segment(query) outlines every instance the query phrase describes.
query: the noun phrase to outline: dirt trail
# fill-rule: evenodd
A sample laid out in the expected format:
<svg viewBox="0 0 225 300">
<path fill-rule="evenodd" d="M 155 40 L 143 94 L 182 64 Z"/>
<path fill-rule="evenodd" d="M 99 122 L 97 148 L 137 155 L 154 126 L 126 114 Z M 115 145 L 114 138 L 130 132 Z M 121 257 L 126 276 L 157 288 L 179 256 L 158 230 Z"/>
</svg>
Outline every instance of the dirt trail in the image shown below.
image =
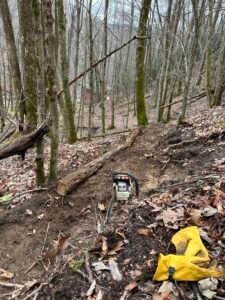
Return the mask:
<svg viewBox="0 0 225 300">
<path fill-rule="evenodd" d="M 160 173 L 160 163 L 155 160 L 155 148 L 161 137 L 168 129 L 161 125 L 150 125 L 150 129 L 145 129 L 143 133 L 138 137 L 135 143 L 132 147 L 112 158 L 96 175 L 91 177 L 70 195 L 64 198 L 60 197 L 53 192 L 43 192 L 12 209 L 0 208 L 0 247 L 1 267 L 10 271 L 16 274 L 15 281 L 25 280 L 28 278 L 41 278 L 43 274 L 43 266 L 39 265 L 31 270 L 28 275 L 25 274 L 26 270 L 31 266 L 34 261 L 41 253 L 48 225 L 49 225 L 48 238 L 45 245 L 49 245 L 52 239 L 57 238 L 59 232 L 71 232 L 71 243 L 75 244 L 79 241 L 79 248 L 90 246 L 96 234 L 96 221 L 93 209 L 93 203 L 98 202 L 103 202 L 107 203 L 110 199 L 112 190 L 112 171 L 118 170 L 129 171 L 136 175 L 139 181 L 141 190 L 158 185 Z M 91 205 L 92 212 L 83 217 L 81 211 Z"/>
</svg>

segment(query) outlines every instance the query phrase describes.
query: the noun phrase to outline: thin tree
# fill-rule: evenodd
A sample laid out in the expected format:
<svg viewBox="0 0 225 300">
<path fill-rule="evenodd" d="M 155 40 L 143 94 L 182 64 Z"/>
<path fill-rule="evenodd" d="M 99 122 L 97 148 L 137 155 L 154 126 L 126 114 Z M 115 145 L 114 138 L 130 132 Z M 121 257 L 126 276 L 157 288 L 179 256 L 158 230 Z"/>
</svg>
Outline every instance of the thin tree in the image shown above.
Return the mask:
<svg viewBox="0 0 225 300">
<path fill-rule="evenodd" d="M 67 52 L 66 37 L 66 23 L 64 9 L 64 1 L 62 0 L 57 0 L 57 5 L 59 32 L 59 38 L 60 58 L 61 66 L 62 84 L 64 92 L 65 107 L 68 125 L 67 130 L 68 128 L 68 141 L 71 145 L 72 144 L 77 141 L 76 130 L 74 120 L 73 108 L 71 96 L 69 86 L 69 78 L 68 80 L 69 72 L 69 65 Z"/>
<path fill-rule="evenodd" d="M 11 72 L 11 76 L 13 77 L 13 81 L 15 94 L 17 100 L 19 115 L 19 121 L 22 125 L 24 122 L 24 117 L 26 113 L 25 100 L 22 84 L 21 75 L 19 65 L 18 57 L 13 29 L 10 11 L 9 8 L 8 1 L 6 0 L 1 0 L 0 3 L 0 13 L 3 25 L 4 33 L 6 41 L 7 49 L 7 54 Z"/>
<path fill-rule="evenodd" d="M 216 106 L 221 104 L 221 101 L 223 93 L 225 89 L 225 67 L 224 69 L 225 61 L 225 34 L 224 27 L 225 27 L 224 14 L 222 20 L 221 37 L 221 39 L 219 53 L 217 62 L 217 66 L 215 80 L 215 84 L 214 89 L 215 89 L 212 106 Z"/>
<path fill-rule="evenodd" d="M 150 10 L 151 4 L 151 0 L 143 0 L 142 3 L 140 15 L 139 19 L 138 32 L 138 36 L 139 36 L 137 48 L 136 53 L 136 92 L 137 114 L 137 122 L 139 126 L 144 126 L 148 124 L 148 120 L 146 112 L 145 100 L 144 93 L 144 71 L 145 49 L 147 28 L 148 15 Z"/>
<path fill-rule="evenodd" d="M 37 105 L 38 109 L 37 112 L 38 118 L 37 123 L 43 123 L 46 117 L 46 113 L 47 107 L 45 99 L 45 72 L 44 49 L 43 33 L 42 18 L 42 9 L 39 0 L 32 0 L 32 12 L 34 23 L 34 42 L 35 54 L 36 76 L 37 81 L 36 83 Z M 43 139 L 37 143 L 36 150 L 36 182 L 37 186 L 41 186 L 45 183 L 44 160 L 44 143 Z"/>
<path fill-rule="evenodd" d="M 188 67 L 184 88 L 183 97 L 182 108 L 181 113 L 178 119 L 178 126 L 184 120 L 186 112 L 188 95 L 189 90 L 192 76 L 196 58 L 198 44 L 199 30 L 199 22 L 198 5 L 198 1 L 196 0 L 192 0 L 193 15 L 194 31 L 194 35 L 191 44 L 190 54 L 188 63 Z"/>
<path fill-rule="evenodd" d="M 56 179 L 57 175 L 58 147 L 58 142 L 59 138 L 58 133 L 59 126 L 58 115 L 57 99 L 56 78 L 56 65 L 54 52 L 55 50 L 55 44 L 54 23 L 54 19 L 52 15 L 52 0 L 42 0 L 43 6 L 43 11 L 45 31 L 45 39 L 44 44 L 46 53 L 45 56 L 45 73 L 47 92 L 46 94 L 49 106 L 52 121 L 51 134 L 51 152 L 50 156 L 49 177 L 48 176 L 49 182 L 51 182 Z"/>
<path fill-rule="evenodd" d="M 24 86 L 24 92 L 26 99 L 26 107 L 28 123 L 33 131 L 36 128 L 37 122 L 37 102 L 36 79 L 36 71 L 35 50 L 34 43 L 35 45 L 34 36 L 34 27 L 32 15 L 32 6 L 31 8 L 32 2 L 29 0 L 17 0 L 19 12 L 19 18 L 21 41 L 21 52 L 22 61 L 21 65 L 23 70 L 22 70 Z"/>
<path fill-rule="evenodd" d="M 102 129 L 102 133 L 105 134 L 105 107 L 106 89 L 106 70 L 107 62 L 106 59 L 103 63 L 103 72 L 102 76 L 103 78 L 102 82 L 101 97 L 101 113 L 102 111 L 101 117 Z M 104 47 L 103 55 L 105 56 L 107 55 L 108 43 L 108 33 L 107 35 L 108 30 L 107 25 L 108 27 L 108 14 L 109 0 L 105 0 L 104 20 Z"/>
<path fill-rule="evenodd" d="M 79 59 L 80 41 L 80 34 L 82 29 L 83 21 L 83 0 L 79 0 L 77 1 L 76 2 L 76 27 L 75 42 L 76 40 L 75 49 L 74 70 L 74 77 L 77 77 L 78 73 L 79 65 Z M 74 85 L 73 94 L 74 94 L 73 101 L 74 112 L 75 112 L 77 96 L 77 81 Z"/>
<path fill-rule="evenodd" d="M 207 71 L 206 76 L 206 85 L 207 95 L 209 106 L 212 106 L 213 102 L 213 97 L 211 81 L 211 77 L 212 59 L 212 46 L 213 28 L 213 14 L 212 16 L 213 10 L 213 0 L 208 0 L 208 6 L 209 10 L 208 15 L 208 26 L 207 43 L 206 62 L 206 67 Z"/>
<path fill-rule="evenodd" d="M 90 98 L 88 116 L 88 136 L 90 139 L 91 135 L 92 119 L 92 113 L 94 97 L 94 71 L 92 65 L 93 67 L 93 35 L 92 16 L 92 0 L 89 0 L 88 14 L 89 18 L 89 62 L 91 67 L 90 70 L 89 82 L 90 92 Z"/>
</svg>

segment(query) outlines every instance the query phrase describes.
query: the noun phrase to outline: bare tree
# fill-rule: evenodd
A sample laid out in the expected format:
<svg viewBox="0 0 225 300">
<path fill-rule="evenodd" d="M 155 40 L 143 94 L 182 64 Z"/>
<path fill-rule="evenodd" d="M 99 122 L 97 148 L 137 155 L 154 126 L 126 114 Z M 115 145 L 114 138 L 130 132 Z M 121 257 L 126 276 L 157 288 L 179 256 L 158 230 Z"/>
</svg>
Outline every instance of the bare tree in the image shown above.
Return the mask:
<svg viewBox="0 0 225 300">
<path fill-rule="evenodd" d="M 94 79 L 93 62 L 93 35 L 92 16 L 92 0 L 89 0 L 88 14 L 89 18 L 89 62 L 91 67 L 90 72 L 89 80 L 90 92 L 89 113 L 88 118 L 88 136 L 90 139 L 91 135 L 92 119 L 93 106 L 94 96 Z"/>
<path fill-rule="evenodd" d="M 147 125 L 148 124 L 148 120 L 146 112 L 145 102 L 144 91 L 144 69 L 145 49 L 147 28 L 147 24 L 148 16 L 150 10 L 151 4 L 151 0 L 143 0 L 142 3 L 140 15 L 139 19 L 138 32 L 138 36 L 139 36 L 137 48 L 136 53 L 136 92 L 137 114 L 137 121 L 139 126 Z"/>
<path fill-rule="evenodd" d="M 0 3 L 0 13 L 3 25 L 4 32 L 7 46 L 7 54 L 14 85 L 15 95 L 17 100 L 19 115 L 19 120 L 22 125 L 24 122 L 24 116 L 26 113 L 25 101 L 23 89 L 22 84 L 21 75 L 19 65 L 18 57 L 15 40 L 12 23 L 11 16 L 9 9 L 8 1 L 6 0 L 1 0 Z"/>
<path fill-rule="evenodd" d="M 102 113 L 101 117 L 102 127 L 102 133 L 105 134 L 105 107 L 106 89 L 106 66 L 107 61 L 105 60 L 103 63 L 102 78 L 103 78 L 101 86 L 101 109 Z M 103 55 L 105 56 L 107 55 L 108 43 L 107 38 L 108 40 L 108 33 L 107 35 L 108 30 L 107 25 L 108 27 L 108 14 L 109 0 L 105 0 L 104 20 L 104 48 Z"/>
<path fill-rule="evenodd" d="M 49 182 L 50 182 L 56 179 L 57 173 L 58 148 L 58 138 L 59 140 L 58 133 L 59 126 L 58 113 L 57 101 L 56 78 L 56 67 L 54 51 L 55 51 L 55 44 L 54 23 L 54 19 L 52 15 L 52 4 L 51 0 L 42 0 L 43 6 L 43 11 L 45 31 L 45 39 L 44 44 L 46 53 L 45 58 L 45 72 L 47 92 L 47 98 L 50 112 L 52 120 L 51 137 L 51 152 L 49 174 Z"/>
<path fill-rule="evenodd" d="M 36 87 L 37 101 L 37 105 L 38 109 L 37 112 L 38 118 L 37 122 L 40 124 L 43 123 L 46 117 L 47 105 L 45 97 L 45 66 L 44 53 L 43 28 L 42 8 L 39 0 L 32 0 L 32 12 L 34 24 L 34 33 L 35 39 L 34 43 L 35 53 L 36 77 L 37 81 Z M 36 180 L 37 186 L 41 186 L 45 183 L 44 160 L 44 142 L 42 138 L 37 144 L 36 149 Z"/>
<path fill-rule="evenodd" d="M 19 16 L 20 32 L 22 38 L 21 41 L 21 49 L 22 63 L 21 65 L 23 69 L 22 70 L 24 86 L 24 92 L 26 99 L 26 107 L 28 123 L 31 127 L 30 130 L 35 130 L 37 123 L 37 102 L 36 79 L 36 69 L 34 39 L 34 27 L 32 15 L 32 6 L 31 8 L 32 2 L 29 0 L 17 0 L 19 12 Z"/>
<path fill-rule="evenodd" d="M 68 80 L 69 72 L 69 67 L 67 51 L 66 40 L 66 24 L 64 10 L 64 1 L 62 0 L 57 0 L 56 3 L 58 7 L 57 8 L 58 17 L 59 35 L 60 60 L 61 64 L 62 86 L 63 86 L 65 105 L 65 111 L 67 119 L 68 124 L 67 128 L 68 132 L 68 142 L 72 144 L 73 143 L 77 140 L 75 125 L 74 120 L 73 108 L 71 96 L 69 86 L 69 78 Z"/>
</svg>

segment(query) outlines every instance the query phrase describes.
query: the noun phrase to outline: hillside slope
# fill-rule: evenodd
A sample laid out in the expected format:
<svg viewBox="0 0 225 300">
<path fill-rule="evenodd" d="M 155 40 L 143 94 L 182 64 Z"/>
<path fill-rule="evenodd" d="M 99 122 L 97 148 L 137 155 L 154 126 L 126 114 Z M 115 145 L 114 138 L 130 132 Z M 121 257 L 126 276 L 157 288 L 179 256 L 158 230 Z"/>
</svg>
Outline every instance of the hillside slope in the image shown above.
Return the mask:
<svg viewBox="0 0 225 300">
<path fill-rule="evenodd" d="M 223 264 L 225 257 L 223 240 L 225 227 L 224 217 L 225 193 L 225 155 L 224 151 L 225 135 L 224 107 L 219 107 L 213 110 L 206 110 L 188 119 L 186 123 L 177 130 L 171 125 L 150 124 L 137 138 L 133 146 L 110 159 L 99 172 L 87 180 L 71 194 L 65 197 L 60 197 L 51 189 L 35 195 L 31 194 L 29 199 L 19 197 L 7 206 L 2 203 L 0 207 L 0 268 L 12 272 L 14 277 L 3 282 L 21 284 L 22 290 L 19 286 L 5 287 L 0 281 L 0 295 L 10 293 L 14 295 L 18 291 L 17 299 L 26 299 L 29 294 L 36 299 L 143 299 L 190 299 L 190 295 L 197 292 L 191 284 L 182 283 L 174 284 L 169 296 L 165 298 L 158 290 L 161 283 L 151 280 L 156 268 L 159 253 L 171 253 L 170 242 L 172 235 L 180 228 L 195 224 L 205 232 L 205 244 L 212 258 Z M 105 231 L 101 234 L 97 233 L 98 224 L 103 221 L 112 193 L 112 171 L 123 171 L 132 172 L 138 179 L 140 187 L 140 196 L 125 203 L 116 203 Z M 92 149 L 93 157 L 106 151 L 116 143 L 122 142 L 126 137 L 122 135 L 115 141 L 102 141 L 101 148 Z M 71 164 L 78 160 L 79 156 L 71 160 L 69 151 L 67 156 Z M 222 282 L 218 287 L 219 296 L 224 288 Z M 32 285 L 26 284 L 32 280 L 36 280 Z M 120 272 L 110 272 L 109 268 Z M 87 292 L 92 283 L 93 289 Z M 52 241 L 58 239 L 58 244 Z"/>
</svg>

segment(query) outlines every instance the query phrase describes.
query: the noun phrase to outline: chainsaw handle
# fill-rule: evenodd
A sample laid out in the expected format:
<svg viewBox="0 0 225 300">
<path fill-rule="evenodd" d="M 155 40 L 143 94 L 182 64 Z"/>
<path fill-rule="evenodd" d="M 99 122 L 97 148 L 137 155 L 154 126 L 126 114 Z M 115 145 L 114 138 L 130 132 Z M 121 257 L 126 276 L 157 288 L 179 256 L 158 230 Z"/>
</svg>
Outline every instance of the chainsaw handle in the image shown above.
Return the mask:
<svg viewBox="0 0 225 300">
<path fill-rule="evenodd" d="M 132 174 L 127 172 L 123 172 L 113 171 L 112 176 L 114 179 L 114 176 L 121 174 L 123 175 L 127 175 L 132 178 L 135 183 L 136 196 L 140 195 L 139 194 L 139 186 L 137 178 Z"/>
</svg>

